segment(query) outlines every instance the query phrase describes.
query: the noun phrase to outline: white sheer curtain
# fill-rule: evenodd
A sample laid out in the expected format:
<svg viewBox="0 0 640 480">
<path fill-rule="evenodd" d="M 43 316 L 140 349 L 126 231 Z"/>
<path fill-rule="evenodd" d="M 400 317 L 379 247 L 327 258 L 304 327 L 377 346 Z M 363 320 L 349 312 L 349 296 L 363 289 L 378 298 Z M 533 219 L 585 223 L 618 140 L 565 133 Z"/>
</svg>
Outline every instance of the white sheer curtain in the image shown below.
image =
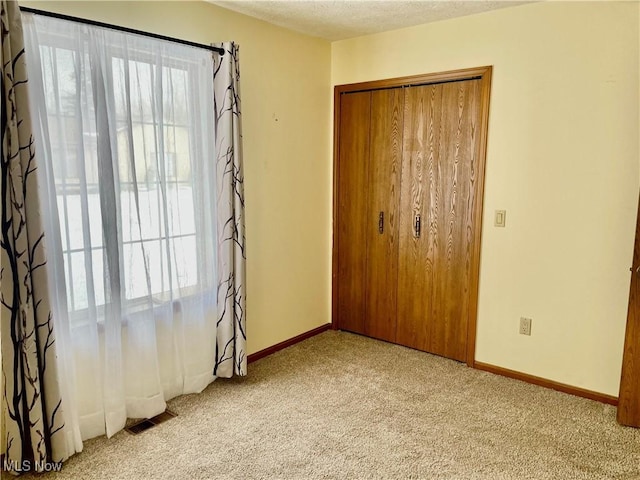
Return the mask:
<svg viewBox="0 0 640 480">
<path fill-rule="evenodd" d="M 149 417 L 164 411 L 167 399 L 183 393 L 201 392 L 214 378 L 216 323 L 216 186 L 212 64 L 211 51 L 41 16 L 24 15 L 26 50 L 29 61 L 32 106 L 36 146 L 43 155 L 44 198 L 49 198 L 48 210 L 44 214 L 49 251 L 53 310 L 58 330 L 58 354 L 64 367 L 63 393 L 70 405 L 67 421 L 85 439 L 105 433 L 110 437 L 124 426 L 126 418 Z"/>
</svg>

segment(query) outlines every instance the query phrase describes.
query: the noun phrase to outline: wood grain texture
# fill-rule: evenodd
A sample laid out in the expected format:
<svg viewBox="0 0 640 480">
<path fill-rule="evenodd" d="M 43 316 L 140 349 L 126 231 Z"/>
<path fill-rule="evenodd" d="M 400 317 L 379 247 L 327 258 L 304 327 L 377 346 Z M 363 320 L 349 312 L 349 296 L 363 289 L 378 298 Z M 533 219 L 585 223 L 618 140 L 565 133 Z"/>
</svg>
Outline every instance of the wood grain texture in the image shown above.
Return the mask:
<svg viewBox="0 0 640 480">
<path fill-rule="evenodd" d="M 332 324 L 325 324 L 284 341 L 266 348 L 257 352 L 248 355 L 247 360 L 248 363 L 252 363 L 260 359 L 282 350 L 328 330 L 332 328 Z"/>
<path fill-rule="evenodd" d="M 333 181 L 332 204 L 332 273 L 331 310 L 331 327 L 334 331 L 339 329 L 338 318 L 338 263 L 339 259 L 338 250 L 338 224 L 339 210 L 338 206 L 339 186 L 339 159 L 341 104 L 341 95 L 336 87 L 334 87 L 334 103 L 333 120 L 334 124 L 333 141 Z"/>
<path fill-rule="evenodd" d="M 474 366 L 475 353 L 479 268 L 482 223 L 484 176 L 491 84 L 492 66 L 488 66 L 435 73 L 345 85 L 339 85 L 334 88 L 334 188 L 332 298 L 332 328 L 342 328 L 339 324 L 339 242 L 339 227 L 340 167 L 341 97 L 348 92 L 372 91 L 394 87 L 403 87 L 443 83 L 474 79 L 479 79 L 479 118 L 476 130 L 477 148 L 476 152 L 478 163 L 475 172 L 475 184 L 474 219 L 478 219 L 474 224 L 471 233 L 473 240 L 471 251 L 470 282 L 468 293 L 468 313 L 466 359 L 468 366 Z M 423 217 L 423 232 L 429 228 Z M 405 229 L 401 228 L 398 234 L 400 238 Z M 425 299 L 419 299 L 418 303 L 427 301 Z"/>
<path fill-rule="evenodd" d="M 468 320 L 470 315 L 469 300 L 472 281 L 471 267 L 474 242 L 473 232 L 475 222 L 475 189 L 478 166 L 477 151 L 477 131 L 479 107 L 478 80 L 443 84 L 443 113 L 441 121 L 442 137 L 440 148 L 439 186 L 442 190 L 443 207 L 438 221 L 444 226 L 439 231 L 441 249 L 438 256 L 438 280 L 434 305 L 441 307 L 435 317 L 432 338 L 432 348 L 434 352 L 450 358 L 466 361 Z"/>
<path fill-rule="evenodd" d="M 398 212 L 400 193 L 400 175 L 402 158 L 403 108 L 404 97 L 402 89 L 385 89 L 372 92 L 371 119 L 371 134 L 369 168 L 367 224 L 367 236 L 366 313 L 365 332 L 368 336 L 394 342 L 396 334 L 396 314 L 398 235 L 399 219 Z M 383 231 L 379 232 L 379 217 L 383 213 Z"/>
<path fill-rule="evenodd" d="M 639 204 L 633 258 L 633 264 L 631 270 L 631 278 L 627 321 L 623 357 L 617 416 L 618 422 L 626 426 L 640 427 L 640 206 Z"/>
<path fill-rule="evenodd" d="M 573 395 L 585 398 L 614 406 L 618 405 L 618 398 L 613 396 L 553 381 L 543 378 L 496 366 L 484 363 L 476 362 L 474 368 L 480 370 L 514 379 Z"/>
<path fill-rule="evenodd" d="M 340 329 L 361 333 L 365 333 L 365 293 L 367 233 L 366 216 L 368 201 L 368 164 L 370 152 L 370 116 L 371 92 L 345 94 L 341 96 L 339 159 L 338 166 L 337 231 L 338 263 L 337 276 L 337 310 L 338 324 Z"/>
<path fill-rule="evenodd" d="M 398 341 L 409 346 L 461 361 L 466 361 L 470 292 L 473 286 L 472 265 L 474 246 L 475 207 L 476 197 L 475 187 L 478 168 L 478 144 L 477 131 L 480 109 L 479 80 L 464 81 L 409 88 L 405 90 L 405 120 L 401 212 L 401 257 L 399 263 Z M 415 235 L 413 225 L 418 214 L 424 226 L 419 237 Z"/>
<path fill-rule="evenodd" d="M 473 234 L 473 245 L 471 261 L 471 283 L 469 293 L 469 316 L 467 332 L 467 365 L 473 368 L 475 361 L 475 353 L 477 326 L 478 294 L 479 284 L 482 228 L 485 171 L 488 131 L 489 110 L 491 89 L 492 67 L 483 67 L 484 71 L 479 81 L 480 109 L 476 135 L 477 141 L 477 169 L 475 173 L 475 218 Z"/>
<path fill-rule="evenodd" d="M 400 242 L 398 266 L 398 314 L 396 339 L 398 343 L 421 350 L 430 351 L 431 341 L 433 293 L 436 287 L 436 256 L 438 247 L 437 222 L 429 223 L 429 216 L 436 217 L 440 207 L 436 183 L 440 131 L 439 126 L 442 104 L 442 84 L 420 87 L 405 88 L 402 180 L 401 185 Z M 420 237 L 416 236 L 415 223 L 419 214 L 422 226 Z"/>
</svg>

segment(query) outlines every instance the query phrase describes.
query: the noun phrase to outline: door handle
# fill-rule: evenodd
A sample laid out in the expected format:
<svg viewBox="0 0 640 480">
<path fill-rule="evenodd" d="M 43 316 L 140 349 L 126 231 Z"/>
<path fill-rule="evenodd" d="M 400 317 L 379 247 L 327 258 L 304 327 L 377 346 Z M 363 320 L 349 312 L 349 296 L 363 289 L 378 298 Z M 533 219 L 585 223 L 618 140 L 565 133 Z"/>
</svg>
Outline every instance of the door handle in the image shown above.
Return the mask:
<svg viewBox="0 0 640 480">
<path fill-rule="evenodd" d="M 415 217 L 414 230 L 414 234 L 416 238 L 419 238 L 420 237 L 421 229 L 421 219 L 420 214 L 417 214 Z"/>
<path fill-rule="evenodd" d="M 378 230 L 379 234 L 382 234 L 384 230 L 384 212 L 382 211 L 380 212 L 379 213 L 378 226 Z"/>
</svg>

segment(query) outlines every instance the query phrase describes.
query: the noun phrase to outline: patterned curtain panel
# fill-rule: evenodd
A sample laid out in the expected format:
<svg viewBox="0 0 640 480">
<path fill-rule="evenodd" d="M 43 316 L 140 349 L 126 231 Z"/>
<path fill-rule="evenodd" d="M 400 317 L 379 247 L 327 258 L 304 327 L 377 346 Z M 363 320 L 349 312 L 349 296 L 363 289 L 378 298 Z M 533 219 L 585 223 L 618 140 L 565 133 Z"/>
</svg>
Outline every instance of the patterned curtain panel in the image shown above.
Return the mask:
<svg viewBox="0 0 640 480">
<path fill-rule="evenodd" d="M 21 20 L 17 2 L 0 0 L 2 74 L 1 79 L 2 101 L 1 117 L 2 139 L 1 166 L 2 204 L 0 236 L 1 273 L 0 282 L 1 293 L 2 393 L 2 442 L 4 461 L 0 469 L 15 472 L 52 470 L 55 464 L 69 457 L 64 435 L 63 407 L 59 389 L 56 367 L 55 336 L 47 289 L 47 270 L 37 182 L 38 170 L 29 115 L 26 68 Z"/>
<path fill-rule="evenodd" d="M 244 195 L 242 157 L 241 111 L 239 84 L 240 80 L 239 65 L 239 47 L 233 41 L 214 45 L 227 51 L 224 55 L 214 54 L 214 87 L 217 166 L 218 274 L 218 317 L 216 335 L 216 361 L 213 372 L 216 377 L 230 377 L 234 375 L 245 375 L 247 362 L 246 351 L 246 291 L 245 272 Z"/>
</svg>

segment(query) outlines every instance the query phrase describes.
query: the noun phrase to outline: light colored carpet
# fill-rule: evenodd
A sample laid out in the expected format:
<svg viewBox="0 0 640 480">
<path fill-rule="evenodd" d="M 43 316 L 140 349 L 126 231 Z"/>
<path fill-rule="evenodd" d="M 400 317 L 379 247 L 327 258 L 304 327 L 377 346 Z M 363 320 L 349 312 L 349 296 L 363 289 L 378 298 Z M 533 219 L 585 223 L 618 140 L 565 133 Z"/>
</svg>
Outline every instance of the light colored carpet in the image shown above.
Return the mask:
<svg viewBox="0 0 640 480">
<path fill-rule="evenodd" d="M 258 479 L 372 478 L 397 479 L 640 479 L 640 430 L 618 426 L 613 407 L 467 368 L 462 364 L 409 349 L 346 333 L 329 331 L 250 365 L 248 378 L 217 381 L 201 394 L 184 396 L 170 402 L 170 408 L 180 415 L 135 437 L 123 431 L 110 440 L 100 438 L 85 443 L 85 451 L 69 460 L 61 473 L 36 477 L 42 479 Z"/>
</svg>

